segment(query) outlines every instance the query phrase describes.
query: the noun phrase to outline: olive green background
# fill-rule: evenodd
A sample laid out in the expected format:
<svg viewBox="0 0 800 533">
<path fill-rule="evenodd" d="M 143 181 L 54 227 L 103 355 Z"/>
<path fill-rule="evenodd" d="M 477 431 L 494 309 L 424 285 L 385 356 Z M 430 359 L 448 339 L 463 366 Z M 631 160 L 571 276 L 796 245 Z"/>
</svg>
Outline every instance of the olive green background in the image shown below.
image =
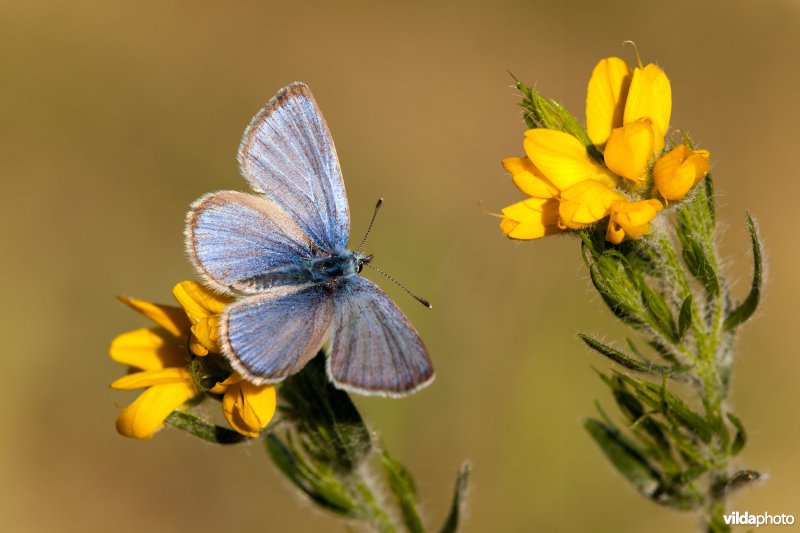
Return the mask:
<svg viewBox="0 0 800 533">
<path fill-rule="evenodd" d="M 475 464 L 467 531 L 674 531 L 694 529 L 696 519 L 657 506 L 636 495 L 611 468 L 580 426 L 597 397 L 608 406 L 608 396 L 590 367 L 609 366 L 578 343 L 575 332 L 586 331 L 614 341 L 624 333 L 590 288 L 576 238 L 552 238 L 530 243 L 506 241 L 488 214 L 522 198 L 498 163 L 503 157 L 520 154 L 523 128 L 508 69 L 582 117 L 586 84 L 596 60 L 614 54 L 635 62 L 627 38 L 637 42 L 644 62 L 658 61 L 673 82 L 673 128 L 689 131 L 713 156 L 725 258 L 738 295 L 745 293 L 752 268 L 743 218 L 747 208 L 759 219 L 770 263 L 765 304 L 742 333 L 731 402 L 751 433 L 739 464 L 769 473 L 769 481 L 732 499 L 731 510 L 800 514 L 800 352 L 798 344 L 798 161 L 800 4 L 793 0 L 689 2 L 174 2 L 0 1 L 0 138 L 3 350 L 0 359 L 0 529 L 7 531 L 346 531 L 344 524 L 308 505 L 278 476 L 257 444 L 222 449 L 168 429 L 147 443 L 124 439 L 113 431 L 117 408 L 135 397 L 106 387 L 125 371 L 106 356 L 113 336 L 147 323 L 113 298 L 118 293 L 169 303 L 172 283 L 195 276 L 183 253 L 183 220 L 188 204 L 208 190 L 247 189 L 234 161 L 240 135 L 251 117 L 279 88 L 298 78 L 311 85 L 336 139 L 352 209 L 353 240 L 362 236 L 376 197 L 387 199 L 367 247 L 375 262 L 435 304 L 429 312 L 384 280 L 379 281 L 414 321 L 428 345 L 439 376 L 433 386 L 407 400 L 357 399 L 365 415 L 393 452 L 416 473 L 426 519 L 437 527 L 446 512 L 456 468 L 467 457 Z"/>
</svg>

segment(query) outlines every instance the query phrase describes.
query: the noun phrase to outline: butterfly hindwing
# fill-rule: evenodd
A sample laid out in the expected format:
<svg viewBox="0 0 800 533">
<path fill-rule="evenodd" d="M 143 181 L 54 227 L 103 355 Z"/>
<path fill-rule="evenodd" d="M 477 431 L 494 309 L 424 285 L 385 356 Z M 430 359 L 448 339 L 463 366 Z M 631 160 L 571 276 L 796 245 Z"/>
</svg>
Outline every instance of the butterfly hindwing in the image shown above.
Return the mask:
<svg viewBox="0 0 800 533">
<path fill-rule="evenodd" d="M 238 372 L 255 384 L 277 382 L 299 371 L 321 348 L 328 332 L 334 312 L 334 302 L 329 287 L 320 283 L 292 287 L 277 287 L 239 301 L 226 308 L 221 316 L 220 333 L 223 352 Z"/>
<path fill-rule="evenodd" d="M 329 376 L 340 388 L 364 394 L 400 396 L 416 391 L 430 383 L 434 377 L 433 368 L 426 349 L 415 329 L 392 300 L 374 283 L 358 276 L 351 276 L 339 283 L 334 296 L 335 304 L 332 347 L 328 363 Z"/>
<path fill-rule="evenodd" d="M 279 268 L 297 263 L 310 254 L 311 243 L 299 226 L 279 207 L 269 199 L 249 194 L 231 191 L 223 191 L 205 195 L 193 204 L 187 217 L 186 240 L 187 251 L 198 269 L 215 288 L 226 292 L 240 282 Z"/>
<path fill-rule="evenodd" d="M 296 82 L 281 90 L 254 118 L 245 132 L 239 150 L 239 161 L 243 174 L 253 188 L 281 206 L 321 250 L 331 252 L 338 246 L 346 246 L 349 234 L 349 209 L 337 154 L 327 125 L 308 87 L 304 84 Z"/>
</svg>

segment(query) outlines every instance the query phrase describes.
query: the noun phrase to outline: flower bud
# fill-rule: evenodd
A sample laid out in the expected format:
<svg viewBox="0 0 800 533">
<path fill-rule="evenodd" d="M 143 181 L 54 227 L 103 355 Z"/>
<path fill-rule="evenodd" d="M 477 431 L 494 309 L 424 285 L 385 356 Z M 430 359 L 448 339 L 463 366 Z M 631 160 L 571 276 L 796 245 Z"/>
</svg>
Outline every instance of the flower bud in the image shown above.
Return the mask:
<svg viewBox="0 0 800 533">
<path fill-rule="evenodd" d="M 668 201 L 681 199 L 706 175 L 709 169 L 709 152 L 705 150 L 693 150 L 682 144 L 673 149 L 658 160 L 653 169 L 653 174 L 656 187 L 663 198 Z"/>
</svg>

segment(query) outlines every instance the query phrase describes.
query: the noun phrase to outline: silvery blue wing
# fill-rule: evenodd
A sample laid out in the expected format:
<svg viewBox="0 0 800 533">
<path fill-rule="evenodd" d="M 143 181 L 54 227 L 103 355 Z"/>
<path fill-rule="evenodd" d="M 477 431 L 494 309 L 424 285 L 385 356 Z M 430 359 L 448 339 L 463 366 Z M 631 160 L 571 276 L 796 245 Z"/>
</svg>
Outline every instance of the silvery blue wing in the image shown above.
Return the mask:
<svg viewBox="0 0 800 533">
<path fill-rule="evenodd" d="M 226 191 L 207 194 L 193 204 L 187 216 L 186 248 L 196 267 L 208 284 L 220 291 L 242 296 L 222 313 L 219 332 L 223 352 L 237 371 L 254 383 L 275 383 L 298 371 L 319 351 L 332 330 L 332 342 L 328 363 L 328 376 L 340 388 L 366 394 L 401 396 L 420 389 L 432 381 L 434 374 L 428 354 L 417 332 L 395 304 L 377 285 L 357 275 L 372 256 L 346 249 L 349 233 L 349 214 L 344 185 L 333 142 L 325 122 L 307 86 L 296 82 L 281 90 L 253 120 L 244 135 L 238 154 L 242 173 L 257 194 Z"/>
</svg>

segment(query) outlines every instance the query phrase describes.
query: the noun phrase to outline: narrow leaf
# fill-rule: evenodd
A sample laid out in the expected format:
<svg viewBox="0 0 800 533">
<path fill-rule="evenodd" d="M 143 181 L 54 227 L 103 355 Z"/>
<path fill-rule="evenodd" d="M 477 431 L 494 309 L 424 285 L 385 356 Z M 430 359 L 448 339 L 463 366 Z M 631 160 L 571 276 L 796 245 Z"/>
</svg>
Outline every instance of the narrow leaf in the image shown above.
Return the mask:
<svg viewBox="0 0 800 533">
<path fill-rule="evenodd" d="M 618 364 L 634 371 L 654 375 L 669 375 L 673 372 L 672 368 L 660 365 L 639 357 L 626 354 L 607 345 L 585 334 L 577 334 L 586 345 Z"/>
<path fill-rule="evenodd" d="M 696 279 L 702 283 L 709 296 L 714 296 L 720 293 L 720 283 L 715 269 L 712 262 L 701 244 L 693 236 L 687 236 L 682 240 L 683 248 L 682 254 L 685 263 L 688 269 Z"/>
<path fill-rule="evenodd" d="M 381 458 L 389 487 L 396 500 L 401 511 L 404 523 L 410 533 L 424 533 L 424 527 L 420 516 L 417 507 L 419 499 L 413 477 L 403 464 L 395 459 L 384 449 L 382 453 Z"/>
<path fill-rule="evenodd" d="M 450 512 L 444 524 L 440 530 L 440 533 L 456 533 L 459 529 L 460 524 L 466 503 L 469 478 L 471 471 L 471 465 L 465 462 L 460 468 L 457 477 Z"/>
<path fill-rule="evenodd" d="M 681 305 L 681 309 L 678 313 L 678 341 L 682 341 L 692 322 L 692 294 L 686 297 Z"/>
<path fill-rule="evenodd" d="M 760 480 L 761 476 L 759 472 L 752 470 L 743 470 L 735 473 L 727 482 L 725 489 L 726 492 L 731 492 L 733 491 L 755 483 Z"/>
<path fill-rule="evenodd" d="M 760 299 L 763 281 L 762 248 L 760 241 L 758 227 L 752 216 L 748 212 L 747 216 L 748 230 L 751 237 L 753 254 L 754 266 L 753 278 L 749 294 L 743 302 L 727 316 L 724 325 L 725 331 L 730 331 L 745 322 L 755 311 L 758 306 Z"/>
<path fill-rule="evenodd" d="M 173 411 L 166 420 L 166 423 L 175 428 L 180 429 L 209 442 L 220 444 L 236 444 L 248 439 L 248 438 L 232 430 L 212 424 L 203 419 L 184 411 Z"/>
<path fill-rule="evenodd" d="M 584 427 L 589 433 L 615 468 L 644 495 L 651 497 L 655 494 L 661 483 L 660 475 L 656 469 L 650 465 L 641 452 L 617 429 L 594 419 L 587 419 L 584 423 Z"/>
<path fill-rule="evenodd" d="M 733 425 L 736 428 L 737 432 L 732 443 L 730 451 L 733 456 L 737 455 L 742 450 L 746 443 L 747 437 L 745 429 L 740 419 L 732 413 L 727 413 L 727 418 Z"/>
</svg>

